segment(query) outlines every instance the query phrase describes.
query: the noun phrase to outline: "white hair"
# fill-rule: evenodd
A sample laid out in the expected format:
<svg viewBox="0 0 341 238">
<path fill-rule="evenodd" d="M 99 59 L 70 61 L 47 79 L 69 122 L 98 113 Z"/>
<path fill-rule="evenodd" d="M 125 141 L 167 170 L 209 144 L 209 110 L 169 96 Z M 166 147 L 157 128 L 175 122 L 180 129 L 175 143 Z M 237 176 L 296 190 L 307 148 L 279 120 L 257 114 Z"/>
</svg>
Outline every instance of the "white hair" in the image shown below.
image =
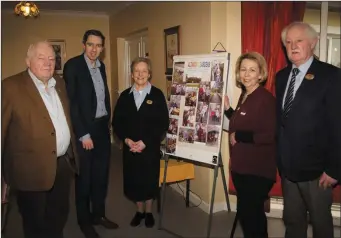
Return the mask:
<svg viewBox="0 0 341 238">
<path fill-rule="evenodd" d="M 27 56 L 26 54 L 27 59 L 29 59 L 33 57 L 35 53 L 36 47 L 39 45 L 44 44 L 52 48 L 53 50 L 53 48 L 50 43 L 46 40 L 42 40 L 44 41 L 38 41 L 30 45 L 27 51 Z M 53 51 L 55 54 L 54 50 Z"/>
<path fill-rule="evenodd" d="M 287 31 L 293 27 L 300 27 L 304 28 L 308 37 L 310 37 L 310 39 L 318 39 L 318 34 L 314 28 L 309 24 L 304 22 L 293 22 L 287 26 L 282 30 L 281 35 L 281 39 L 283 44 L 285 45 L 286 41 Z"/>
</svg>

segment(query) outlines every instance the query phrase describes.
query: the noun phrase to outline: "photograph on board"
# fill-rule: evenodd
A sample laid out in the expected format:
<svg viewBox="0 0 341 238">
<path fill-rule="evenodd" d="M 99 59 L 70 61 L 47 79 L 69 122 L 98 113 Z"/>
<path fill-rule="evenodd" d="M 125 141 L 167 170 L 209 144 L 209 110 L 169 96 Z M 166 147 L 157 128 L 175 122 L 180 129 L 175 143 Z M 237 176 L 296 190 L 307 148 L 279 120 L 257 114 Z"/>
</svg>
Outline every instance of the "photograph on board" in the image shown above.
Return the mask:
<svg viewBox="0 0 341 238">
<path fill-rule="evenodd" d="M 208 124 L 211 125 L 220 125 L 221 123 L 221 114 L 222 110 L 221 103 L 210 103 L 209 106 L 209 120 Z"/>
<path fill-rule="evenodd" d="M 178 130 L 178 119 L 174 118 L 170 118 L 170 122 L 168 130 L 168 133 L 171 134 L 176 135 Z"/>
<path fill-rule="evenodd" d="M 209 125 L 207 127 L 207 140 L 206 145 L 211 146 L 218 146 L 219 137 L 220 133 L 220 128 L 219 126 Z"/>
<path fill-rule="evenodd" d="M 182 83 L 184 84 L 177 83 L 173 83 L 171 89 L 171 95 L 180 95 L 184 96 L 186 91 L 185 92 L 186 88 L 186 84 Z"/>
<path fill-rule="evenodd" d="M 208 118 L 208 103 L 206 102 L 198 102 L 198 105 L 196 113 L 196 122 L 198 122 L 202 123 L 207 124 Z"/>
<path fill-rule="evenodd" d="M 181 96 L 179 95 L 172 95 L 170 96 L 169 107 L 169 115 L 172 116 L 179 116 L 180 114 L 180 106 Z"/>
<path fill-rule="evenodd" d="M 194 129 L 189 128 L 185 128 L 181 127 L 179 129 L 179 138 L 178 136 L 179 142 L 191 143 L 194 143 Z"/>
<path fill-rule="evenodd" d="M 206 141 L 207 129 L 206 124 L 202 123 L 196 123 L 195 130 L 194 141 L 197 142 L 202 143 L 206 143 Z"/>
<path fill-rule="evenodd" d="M 166 153 L 174 154 L 176 150 L 176 145 L 177 137 L 176 135 L 168 134 L 166 136 Z"/>
<path fill-rule="evenodd" d="M 224 68 L 224 64 L 223 62 L 215 61 L 212 63 L 211 82 L 211 87 L 212 91 L 218 92 L 221 93 L 223 92 L 223 87 L 224 83 L 223 76 Z"/>
<path fill-rule="evenodd" d="M 211 90 L 210 89 L 210 82 L 201 82 L 199 87 L 198 100 L 198 101 L 203 102 L 209 102 L 210 94 Z"/>
<path fill-rule="evenodd" d="M 185 106 L 194 106 L 195 108 L 197 101 L 197 96 L 198 88 L 196 87 L 186 87 L 185 100 Z"/>
<path fill-rule="evenodd" d="M 174 63 L 173 76 L 173 83 L 185 83 L 184 74 L 184 70 L 185 62 L 176 62 Z"/>
<path fill-rule="evenodd" d="M 194 127 L 195 123 L 195 118 L 196 120 L 195 113 L 195 107 L 185 106 L 184 108 L 183 117 L 183 121 L 182 126 L 189 127 Z"/>
</svg>

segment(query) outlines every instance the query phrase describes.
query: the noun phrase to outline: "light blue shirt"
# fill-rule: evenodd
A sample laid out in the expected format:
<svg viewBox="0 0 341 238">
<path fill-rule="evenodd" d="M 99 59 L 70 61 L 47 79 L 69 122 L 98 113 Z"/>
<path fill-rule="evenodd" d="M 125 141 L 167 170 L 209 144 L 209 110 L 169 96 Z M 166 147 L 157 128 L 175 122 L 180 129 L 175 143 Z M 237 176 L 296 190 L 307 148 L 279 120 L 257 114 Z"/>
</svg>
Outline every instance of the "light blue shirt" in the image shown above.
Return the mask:
<svg viewBox="0 0 341 238">
<path fill-rule="evenodd" d="M 151 84 L 148 82 L 146 87 L 141 90 L 136 90 L 135 85 L 136 87 L 135 83 L 131 88 L 131 89 L 129 93 L 133 92 L 134 100 L 138 111 L 140 107 L 145 99 L 146 95 L 149 94 L 150 94 L 151 88 Z"/>
<path fill-rule="evenodd" d="M 311 56 L 308 61 L 298 67 L 299 71 L 298 75 L 296 76 L 294 88 L 293 95 L 294 99 L 296 94 L 296 93 L 301 84 L 302 83 L 305 76 L 313 61 L 313 56 Z M 287 92 L 290 82 L 292 75 L 292 70 L 291 71 L 287 83 L 284 96 L 283 99 L 282 106 L 284 109 L 284 104 Z M 296 68 L 297 68 L 293 63 L 292 68 L 292 69 Z"/>
<path fill-rule="evenodd" d="M 105 88 L 103 79 L 100 70 L 101 63 L 97 58 L 94 68 L 92 65 L 89 58 L 84 54 L 85 59 L 91 75 L 95 90 L 97 101 L 96 116 L 94 117 L 99 118 L 108 115 L 105 105 Z"/>
<path fill-rule="evenodd" d="M 86 61 L 93 83 L 95 90 L 96 97 L 97 101 L 96 113 L 95 117 L 98 118 L 108 115 L 105 105 L 105 88 L 103 79 L 100 70 L 101 63 L 97 58 L 94 68 L 92 65 L 89 58 L 84 54 L 84 57 Z M 88 133 L 80 138 L 79 140 L 82 141 L 91 138 L 90 134 Z"/>
</svg>

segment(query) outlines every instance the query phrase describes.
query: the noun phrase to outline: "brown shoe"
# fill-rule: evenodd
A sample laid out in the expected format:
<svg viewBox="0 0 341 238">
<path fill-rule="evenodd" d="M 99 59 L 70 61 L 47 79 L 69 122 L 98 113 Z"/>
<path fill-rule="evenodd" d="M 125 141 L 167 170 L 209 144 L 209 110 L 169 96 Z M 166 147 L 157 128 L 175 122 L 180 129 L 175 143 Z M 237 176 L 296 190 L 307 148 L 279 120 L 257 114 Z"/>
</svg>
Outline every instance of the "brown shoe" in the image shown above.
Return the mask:
<svg viewBox="0 0 341 238">
<path fill-rule="evenodd" d="M 93 224 L 96 225 L 100 225 L 108 229 L 115 229 L 119 228 L 118 224 L 115 224 L 117 223 L 111 221 L 107 218 L 106 217 L 102 217 L 100 218 L 96 218 L 93 220 Z"/>
</svg>

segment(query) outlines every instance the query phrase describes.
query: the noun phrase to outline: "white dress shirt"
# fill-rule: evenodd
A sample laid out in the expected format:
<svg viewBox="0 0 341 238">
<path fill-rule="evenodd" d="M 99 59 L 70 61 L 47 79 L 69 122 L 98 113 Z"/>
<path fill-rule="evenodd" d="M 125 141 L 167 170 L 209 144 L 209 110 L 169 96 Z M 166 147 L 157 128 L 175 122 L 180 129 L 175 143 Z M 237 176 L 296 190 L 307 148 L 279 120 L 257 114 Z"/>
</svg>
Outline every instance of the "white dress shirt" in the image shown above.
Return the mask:
<svg viewBox="0 0 341 238">
<path fill-rule="evenodd" d="M 44 103 L 47 109 L 54 127 L 55 128 L 57 145 L 56 144 L 57 150 L 57 157 L 61 156 L 65 154 L 69 146 L 71 137 L 69 128 L 65 117 L 64 110 L 59 97 L 55 89 L 56 81 L 53 77 L 48 81 L 48 86 L 46 90 L 45 85 L 28 69 L 28 72 L 37 88 Z"/>
</svg>

